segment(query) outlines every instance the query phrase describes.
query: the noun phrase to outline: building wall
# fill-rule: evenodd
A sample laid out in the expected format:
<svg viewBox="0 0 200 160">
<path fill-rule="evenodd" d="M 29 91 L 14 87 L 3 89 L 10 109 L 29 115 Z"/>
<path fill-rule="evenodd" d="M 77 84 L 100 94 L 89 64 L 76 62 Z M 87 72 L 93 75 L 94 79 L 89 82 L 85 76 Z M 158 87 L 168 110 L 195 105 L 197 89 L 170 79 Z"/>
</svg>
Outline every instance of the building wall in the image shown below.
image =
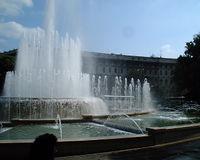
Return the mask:
<svg viewBox="0 0 200 160">
<path fill-rule="evenodd" d="M 131 56 L 114 54 L 109 54 L 94 52 L 83 52 L 83 60 L 82 64 L 84 73 L 88 73 L 91 75 L 96 75 L 96 79 L 100 76 L 103 78 L 106 74 L 108 78 L 108 83 L 111 84 L 113 83 L 116 76 L 120 76 L 123 78 L 122 79 L 126 77 L 130 80 L 131 77 L 134 77 L 135 74 L 141 75 L 146 78 L 147 78 L 150 83 L 151 86 L 160 85 L 164 85 L 166 88 L 172 84 L 173 71 L 174 71 L 176 63 L 176 59 L 153 57 Z M 10 55 L 15 56 L 17 52 L 16 48 L 15 50 L 10 51 L 5 53 Z"/>
<path fill-rule="evenodd" d="M 89 73 L 89 74 L 103 77 L 107 75 L 111 81 L 117 76 L 121 76 L 122 78 L 127 77 L 129 80 L 131 77 L 135 78 L 134 75 L 141 76 L 147 78 L 149 83 L 153 86 L 158 84 L 160 85 L 169 86 L 172 84 L 173 72 L 174 71 L 177 60 L 168 58 L 153 57 L 131 56 L 124 55 L 110 54 L 101 53 L 93 52 L 84 52 L 83 55 L 83 72 L 85 73 Z"/>
</svg>

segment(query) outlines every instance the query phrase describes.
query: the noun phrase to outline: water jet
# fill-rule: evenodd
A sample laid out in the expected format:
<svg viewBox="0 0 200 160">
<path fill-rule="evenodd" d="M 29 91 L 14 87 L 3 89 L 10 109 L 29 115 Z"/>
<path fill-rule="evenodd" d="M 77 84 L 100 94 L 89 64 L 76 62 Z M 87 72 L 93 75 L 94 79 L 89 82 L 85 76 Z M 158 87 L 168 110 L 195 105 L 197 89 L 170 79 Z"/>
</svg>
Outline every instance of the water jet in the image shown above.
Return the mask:
<svg viewBox="0 0 200 160">
<path fill-rule="evenodd" d="M 189 117 L 179 112 L 166 112 L 157 112 L 149 113 L 153 108 L 150 92 L 150 85 L 147 79 L 142 80 L 117 76 L 113 79 L 112 86 L 108 86 L 108 76 L 103 76 L 91 75 L 82 73 L 81 54 L 81 42 L 79 38 L 73 40 L 67 33 L 63 36 L 54 28 L 55 9 L 54 11 L 55 0 L 47 0 L 46 24 L 44 29 L 39 28 L 32 31 L 28 31 L 23 34 L 19 47 L 15 71 L 7 73 L 4 89 L 4 96 L 0 97 L 0 150 L 1 156 L 8 156 L 8 155 L 21 157 L 26 156 L 35 137 L 46 132 L 54 134 L 60 138 L 58 144 L 58 156 L 101 152 L 149 146 L 154 145 L 154 141 L 156 129 L 149 129 L 150 135 L 147 128 L 152 127 L 164 127 L 172 125 L 190 124 L 192 122 L 199 122 L 198 117 Z M 198 131 L 198 126 L 189 126 L 182 129 L 183 132 L 188 129 L 195 129 L 191 134 L 186 132 L 185 134 L 190 136 Z M 136 125 L 137 131 L 132 127 L 128 126 L 129 122 Z M 67 145 L 69 149 L 66 153 L 65 149 Z M 55 118 L 57 121 L 57 127 L 55 127 Z M 179 118 L 174 118 L 175 113 Z M 11 121 L 13 126 L 9 125 Z M 109 123 L 107 122 L 110 115 Z M 57 129 L 59 127 L 59 134 Z"/>
</svg>

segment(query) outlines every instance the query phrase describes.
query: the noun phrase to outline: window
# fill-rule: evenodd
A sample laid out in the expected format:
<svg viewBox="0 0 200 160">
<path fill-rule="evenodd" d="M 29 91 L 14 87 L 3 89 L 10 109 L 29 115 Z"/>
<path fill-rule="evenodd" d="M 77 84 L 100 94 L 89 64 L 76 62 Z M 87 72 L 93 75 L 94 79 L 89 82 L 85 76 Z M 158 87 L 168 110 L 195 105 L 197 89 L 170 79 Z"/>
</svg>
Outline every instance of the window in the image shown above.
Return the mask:
<svg viewBox="0 0 200 160">
<path fill-rule="evenodd" d="M 109 66 L 109 73 L 111 73 L 111 68 Z"/>
<path fill-rule="evenodd" d="M 98 66 L 96 66 L 96 72 L 98 72 Z"/>
<path fill-rule="evenodd" d="M 103 67 L 103 73 L 105 73 L 105 67 Z"/>
</svg>

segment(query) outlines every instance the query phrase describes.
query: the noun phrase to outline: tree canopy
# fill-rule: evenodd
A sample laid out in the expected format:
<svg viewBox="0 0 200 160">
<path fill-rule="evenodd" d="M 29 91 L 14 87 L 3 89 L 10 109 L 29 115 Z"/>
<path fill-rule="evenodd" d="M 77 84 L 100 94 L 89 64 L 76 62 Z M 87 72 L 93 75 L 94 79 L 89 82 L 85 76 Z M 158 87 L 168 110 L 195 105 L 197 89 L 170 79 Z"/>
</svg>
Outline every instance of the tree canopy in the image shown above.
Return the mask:
<svg viewBox="0 0 200 160">
<path fill-rule="evenodd" d="M 15 57 L 8 55 L 4 54 L 0 54 L 0 72 L 14 71 L 12 70 L 14 70 L 15 62 Z"/>
<path fill-rule="evenodd" d="M 16 52 L 16 50 L 10 50 L 12 51 L 1 53 L 0 54 L 0 95 L 1 95 L 4 83 L 5 77 L 7 71 L 13 71 L 15 66 L 15 62 L 16 56 L 15 58 Z"/>
<path fill-rule="evenodd" d="M 192 41 L 188 42 L 187 42 L 185 47 L 186 49 L 183 55 L 179 56 L 178 61 L 177 59 L 177 64 L 175 72 L 175 82 L 177 86 L 178 93 L 185 96 L 190 99 L 200 100 L 200 34 L 198 34 L 194 36 Z"/>
</svg>

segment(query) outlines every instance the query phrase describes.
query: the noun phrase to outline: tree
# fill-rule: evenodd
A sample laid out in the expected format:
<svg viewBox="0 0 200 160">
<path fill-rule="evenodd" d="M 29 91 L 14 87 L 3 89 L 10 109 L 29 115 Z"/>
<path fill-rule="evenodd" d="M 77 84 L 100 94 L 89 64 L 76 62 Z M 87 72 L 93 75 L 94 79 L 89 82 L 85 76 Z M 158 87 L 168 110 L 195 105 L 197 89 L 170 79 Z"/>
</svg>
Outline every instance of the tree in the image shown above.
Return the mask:
<svg viewBox="0 0 200 160">
<path fill-rule="evenodd" d="M 198 34 L 193 37 L 193 41 L 187 42 L 185 47 L 186 49 L 183 55 L 179 56 L 178 61 L 177 59 L 177 64 L 176 66 L 174 79 L 177 86 L 177 89 L 180 94 L 185 96 L 190 99 L 200 100 L 200 34 Z"/>
<path fill-rule="evenodd" d="M 13 54 L 14 50 L 10 50 L 12 51 L 1 53 L 0 54 L 0 95 L 1 95 L 3 88 L 5 78 L 6 72 L 11 71 L 13 71 L 15 66 L 15 58 L 16 52 L 15 50 L 15 54 Z"/>
</svg>

